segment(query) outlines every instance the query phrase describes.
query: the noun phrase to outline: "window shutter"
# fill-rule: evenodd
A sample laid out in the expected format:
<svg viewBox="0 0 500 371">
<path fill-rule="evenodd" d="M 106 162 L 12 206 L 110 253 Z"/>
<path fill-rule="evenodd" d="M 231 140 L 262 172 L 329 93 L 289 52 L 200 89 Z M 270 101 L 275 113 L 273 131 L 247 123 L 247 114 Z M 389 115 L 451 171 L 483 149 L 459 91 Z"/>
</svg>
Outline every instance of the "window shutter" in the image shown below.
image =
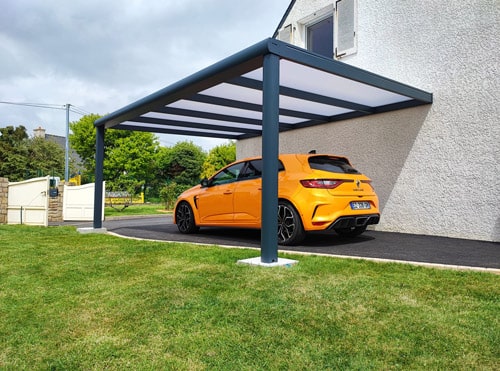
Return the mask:
<svg viewBox="0 0 500 371">
<path fill-rule="evenodd" d="M 340 58 L 344 56 L 356 53 L 357 49 L 357 0 L 338 0 L 336 3 L 334 28 L 334 43 L 335 57 Z"/>
<path fill-rule="evenodd" d="M 288 43 L 293 43 L 293 40 L 292 25 L 290 24 L 281 29 L 279 32 L 278 37 L 279 40 Z"/>
</svg>

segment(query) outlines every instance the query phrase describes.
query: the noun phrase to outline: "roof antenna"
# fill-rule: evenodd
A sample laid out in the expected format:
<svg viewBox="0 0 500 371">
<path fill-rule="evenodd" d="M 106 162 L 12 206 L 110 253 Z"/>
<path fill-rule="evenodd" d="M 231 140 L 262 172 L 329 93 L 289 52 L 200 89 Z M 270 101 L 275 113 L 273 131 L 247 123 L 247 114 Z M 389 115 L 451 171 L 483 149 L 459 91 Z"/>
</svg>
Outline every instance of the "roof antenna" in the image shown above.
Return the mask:
<svg viewBox="0 0 500 371">
<path fill-rule="evenodd" d="M 316 150 L 311 150 L 307 153 L 312 154 L 316 154 Z"/>
</svg>

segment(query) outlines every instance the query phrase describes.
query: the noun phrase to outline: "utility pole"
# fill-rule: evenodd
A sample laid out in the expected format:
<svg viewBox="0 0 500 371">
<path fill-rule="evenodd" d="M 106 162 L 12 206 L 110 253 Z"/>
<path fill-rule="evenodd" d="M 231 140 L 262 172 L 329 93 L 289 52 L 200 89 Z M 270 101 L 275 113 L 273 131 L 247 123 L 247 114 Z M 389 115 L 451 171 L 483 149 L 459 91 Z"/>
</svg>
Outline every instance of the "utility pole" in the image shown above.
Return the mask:
<svg viewBox="0 0 500 371">
<path fill-rule="evenodd" d="M 65 184 L 68 184 L 69 178 L 69 116 L 70 104 L 65 104 L 66 110 L 66 128 L 65 149 Z"/>
</svg>

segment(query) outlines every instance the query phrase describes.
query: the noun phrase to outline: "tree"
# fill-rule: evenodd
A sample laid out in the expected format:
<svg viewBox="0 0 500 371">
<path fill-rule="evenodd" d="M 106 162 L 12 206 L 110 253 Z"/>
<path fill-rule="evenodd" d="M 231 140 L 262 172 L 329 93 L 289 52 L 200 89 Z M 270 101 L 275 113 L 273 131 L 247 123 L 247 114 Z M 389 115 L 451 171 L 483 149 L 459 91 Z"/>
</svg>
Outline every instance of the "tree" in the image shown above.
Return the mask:
<svg viewBox="0 0 500 371">
<path fill-rule="evenodd" d="M 164 182 L 159 194 L 167 209 L 172 207 L 178 195 L 187 189 L 199 183 L 200 179 L 201 169 L 206 157 L 205 153 L 201 147 L 197 146 L 191 142 L 184 141 L 178 143 L 172 147 L 160 149 L 159 160 L 161 176 Z"/>
<path fill-rule="evenodd" d="M 5 128 L 0 128 L 0 176 L 7 177 L 12 181 L 18 181 L 37 176 L 51 175 L 63 177 L 64 173 L 64 167 L 65 161 L 64 150 L 57 143 L 39 137 L 29 138 L 25 127 L 21 126 L 14 128 L 12 125 Z"/>
<path fill-rule="evenodd" d="M 156 163 L 156 157 L 159 146 L 157 138 L 153 133 L 111 129 L 106 131 L 104 139 L 105 154 L 104 159 L 104 178 L 107 182 L 107 188 L 116 190 L 127 191 L 134 194 L 154 179 Z M 85 169 L 85 178 L 89 180 L 94 179 L 95 167 L 95 152 L 96 130 L 93 123 L 101 116 L 94 114 L 83 116 L 79 121 L 70 123 L 72 133 L 69 138 L 72 147 L 82 159 Z"/>
<path fill-rule="evenodd" d="M 40 175 L 49 175 L 58 176 L 62 178 L 64 177 L 65 160 L 65 150 L 53 141 L 38 137 L 36 137 L 29 140 L 28 153 L 29 166 L 27 167 L 32 171 Z"/>
<path fill-rule="evenodd" d="M 28 162 L 28 135 L 24 126 L 20 126 L 15 128 L 12 126 L 8 126 L 4 128 L 0 128 L 0 176 L 9 178 L 12 181 L 19 181 L 25 179 Z"/>
<path fill-rule="evenodd" d="M 172 181 L 180 185 L 192 186 L 199 183 L 202 166 L 205 160 L 206 155 L 202 148 L 189 141 L 185 141 L 178 143 L 163 153 L 163 161 L 166 171 L 166 175 L 169 181 Z"/>
<path fill-rule="evenodd" d="M 102 117 L 94 113 L 84 116 L 78 121 L 70 123 L 70 128 L 72 132 L 69 136 L 69 140 L 71 147 L 81 158 L 85 170 L 83 177 L 87 179 L 93 179 L 95 171 L 95 154 L 96 132 L 94 125 L 94 121 Z"/>
<path fill-rule="evenodd" d="M 152 133 L 144 132 L 131 132 L 129 136 L 115 139 L 115 145 L 112 149 L 108 148 L 107 155 L 104 160 L 105 177 L 109 182 L 109 189 L 120 190 L 125 190 L 132 194 L 138 193 L 141 189 L 146 187 L 154 178 L 156 164 L 156 160 L 159 144 L 158 140 Z"/>
<path fill-rule="evenodd" d="M 202 178 L 206 177 L 207 178 L 213 175 L 217 171 L 228 164 L 235 161 L 236 157 L 236 146 L 235 142 L 228 142 L 230 143 L 220 145 L 213 148 L 209 153 L 203 164 L 201 176 Z"/>
</svg>

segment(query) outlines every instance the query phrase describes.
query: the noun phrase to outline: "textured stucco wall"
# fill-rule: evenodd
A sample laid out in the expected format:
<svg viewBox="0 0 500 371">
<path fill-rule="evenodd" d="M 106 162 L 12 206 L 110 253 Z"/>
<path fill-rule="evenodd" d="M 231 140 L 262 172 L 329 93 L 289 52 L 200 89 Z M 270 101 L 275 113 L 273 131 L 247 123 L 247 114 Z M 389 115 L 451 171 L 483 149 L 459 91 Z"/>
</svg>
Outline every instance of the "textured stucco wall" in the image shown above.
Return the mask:
<svg viewBox="0 0 500 371">
<path fill-rule="evenodd" d="M 500 2 L 494 0 L 438 1 L 364 0 L 358 2 L 358 52 L 342 61 L 434 93 L 434 103 L 430 106 L 410 109 L 280 134 L 280 152 L 301 152 L 313 149 L 347 155 L 358 168 L 372 177 L 381 200 L 382 218 L 376 229 L 381 230 L 495 241 L 500 241 L 500 120 L 499 103 L 500 69 L 498 61 L 500 12 Z M 242 157 L 260 153 L 260 138 L 237 142 L 237 156 Z M 300 19 L 307 15 L 291 11 L 289 18 Z M 298 0 L 296 8 L 303 8 L 308 1 Z M 317 1 L 323 6 L 329 2 Z"/>
</svg>

